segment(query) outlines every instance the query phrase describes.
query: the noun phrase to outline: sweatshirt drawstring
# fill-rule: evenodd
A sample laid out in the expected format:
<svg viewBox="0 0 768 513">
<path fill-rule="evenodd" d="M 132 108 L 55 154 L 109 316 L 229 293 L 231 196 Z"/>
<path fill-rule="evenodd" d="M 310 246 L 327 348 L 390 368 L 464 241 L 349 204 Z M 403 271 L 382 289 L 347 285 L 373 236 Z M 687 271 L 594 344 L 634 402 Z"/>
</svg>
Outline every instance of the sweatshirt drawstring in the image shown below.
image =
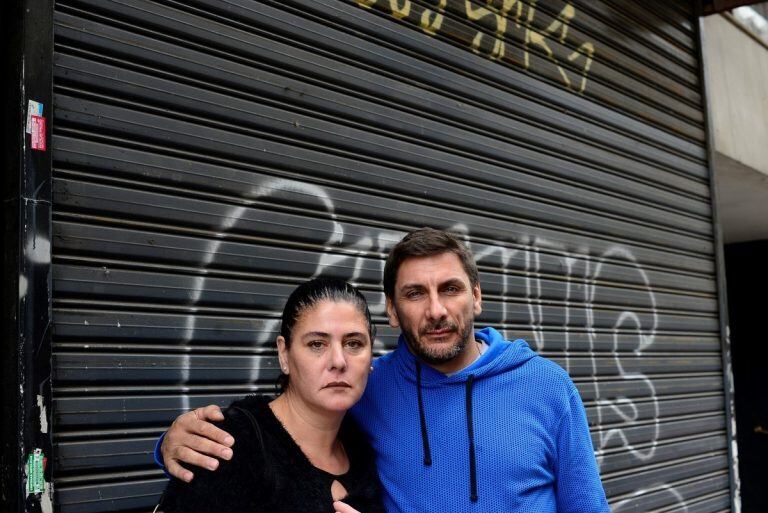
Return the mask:
<svg viewBox="0 0 768 513">
<path fill-rule="evenodd" d="M 474 375 L 470 374 L 466 382 L 466 408 L 467 430 L 469 445 L 470 493 L 470 498 L 472 502 L 478 502 L 476 461 L 473 422 L 472 401 L 472 394 Z M 421 432 L 424 456 L 424 466 L 431 466 L 432 461 L 422 395 L 421 378 L 421 374 L 422 370 L 420 362 L 416 362 L 417 393 Z"/>
<path fill-rule="evenodd" d="M 423 404 L 421 385 L 421 364 L 416 361 L 417 386 L 418 400 L 419 413 L 424 456 L 424 465 L 429 466 L 432 464 L 431 454 L 428 437 L 426 422 Z"/>
<path fill-rule="evenodd" d="M 466 382 L 466 404 L 467 430 L 469 442 L 470 485 L 470 498 L 472 502 L 477 502 L 478 498 L 477 486 L 476 463 L 474 436 L 473 424 L 472 405 L 472 388 L 474 375 L 470 374 Z"/>
</svg>

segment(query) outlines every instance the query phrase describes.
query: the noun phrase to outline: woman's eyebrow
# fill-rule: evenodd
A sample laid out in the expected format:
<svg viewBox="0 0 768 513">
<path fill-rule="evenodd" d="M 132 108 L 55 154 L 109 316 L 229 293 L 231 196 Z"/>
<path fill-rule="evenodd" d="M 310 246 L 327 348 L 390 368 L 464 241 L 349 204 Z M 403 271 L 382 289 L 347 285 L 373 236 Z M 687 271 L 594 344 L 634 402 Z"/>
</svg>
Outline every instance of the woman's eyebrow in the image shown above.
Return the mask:
<svg viewBox="0 0 768 513">
<path fill-rule="evenodd" d="M 311 331 L 313 332 L 308 332 L 303 335 L 302 338 L 316 337 L 323 338 L 327 338 L 331 336 L 327 333 L 325 332 L 315 331 Z"/>
<path fill-rule="evenodd" d="M 308 332 L 302 335 L 302 338 L 329 338 L 332 336 L 328 333 L 319 331 L 311 331 L 313 332 Z M 349 337 L 356 336 L 358 337 L 366 335 L 366 332 L 356 331 L 352 332 L 344 333 L 343 337 Z"/>
<path fill-rule="evenodd" d="M 363 337 L 368 334 L 365 332 L 349 332 L 344 335 L 344 337 Z"/>
</svg>

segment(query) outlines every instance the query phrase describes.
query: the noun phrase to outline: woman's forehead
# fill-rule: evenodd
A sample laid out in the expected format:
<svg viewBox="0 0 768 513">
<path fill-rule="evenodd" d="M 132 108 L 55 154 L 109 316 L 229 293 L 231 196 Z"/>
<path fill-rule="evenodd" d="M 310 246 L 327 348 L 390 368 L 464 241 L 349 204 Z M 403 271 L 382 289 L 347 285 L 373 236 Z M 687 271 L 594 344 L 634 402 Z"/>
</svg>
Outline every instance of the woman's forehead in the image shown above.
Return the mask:
<svg viewBox="0 0 768 513">
<path fill-rule="evenodd" d="M 339 301 L 327 299 L 318 302 L 301 311 L 297 319 L 296 328 L 300 324 L 326 324 L 328 323 L 337 324 L 342 322 L 347 323 L 361 323 L 367 327 L 367 322 L 361 307 L 353 302 L 347 301 Z"/>
</svg>

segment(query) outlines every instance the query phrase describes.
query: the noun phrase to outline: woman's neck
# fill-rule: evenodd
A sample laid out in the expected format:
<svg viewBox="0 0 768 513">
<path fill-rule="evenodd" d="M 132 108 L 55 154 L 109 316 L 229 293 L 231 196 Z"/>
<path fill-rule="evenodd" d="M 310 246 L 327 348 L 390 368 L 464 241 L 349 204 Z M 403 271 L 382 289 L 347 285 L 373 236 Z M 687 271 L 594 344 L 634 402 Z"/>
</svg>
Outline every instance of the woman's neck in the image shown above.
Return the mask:
<svg viewBox="0 0 768 513">
<path fill-rule="evenodd" d="M 270 407 L 277 418 L 301 449 L 313 465 L 332 474 L 342 474 L 348 470 L 349 462 L 343 447 L 338 440 L 338 434 L 344 414 L 343 412 L 335 412 L 319 411 L 312 408 L 299 398 L 287 391 L 270 403 Z"/>
</svg>

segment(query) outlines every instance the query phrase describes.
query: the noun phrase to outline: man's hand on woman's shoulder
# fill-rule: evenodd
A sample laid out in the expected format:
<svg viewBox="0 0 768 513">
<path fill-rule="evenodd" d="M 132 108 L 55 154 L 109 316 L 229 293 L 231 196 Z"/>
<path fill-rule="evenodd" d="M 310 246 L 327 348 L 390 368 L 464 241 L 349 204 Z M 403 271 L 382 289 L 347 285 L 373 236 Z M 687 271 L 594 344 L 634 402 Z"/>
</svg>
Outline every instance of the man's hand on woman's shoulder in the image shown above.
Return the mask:
<svg viewBox="0 0 768 513">
<path fill-rule="evenodd" d="M 179 463 L 183 462 L 192 466 L 215 470 L 219 464 L 218 458 L 227 460 L 231 459 L 233 453 L 231 448 L 234 443 L 234 438 L 225 431 L 215 426 L 212 422 L 220 422 L 224 420 L 224 416 L 219 405 L 209 405 L 183 414 L 176 418 L 165 435 L 160 449 L 165 467 L 168 473 L 181 480 L 187 482 L 191 481 L 195 475 Z"/>
</svg>

